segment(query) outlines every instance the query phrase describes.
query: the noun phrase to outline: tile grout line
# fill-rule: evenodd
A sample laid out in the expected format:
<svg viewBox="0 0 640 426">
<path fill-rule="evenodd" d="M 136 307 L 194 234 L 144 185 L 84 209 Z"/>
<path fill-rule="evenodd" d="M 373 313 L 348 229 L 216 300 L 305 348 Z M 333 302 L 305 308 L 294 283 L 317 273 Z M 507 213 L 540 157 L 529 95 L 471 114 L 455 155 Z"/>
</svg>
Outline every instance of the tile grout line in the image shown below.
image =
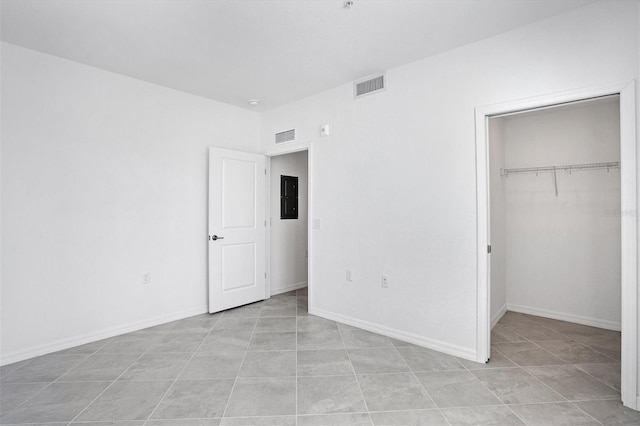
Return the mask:
<svg viewBox="0 0 640 426">
<path fill-rule="evenodd" d="M 477 381 L 497 399 L 502 404 L 498 406 L 506 407 L 508 411 L 514 414 L 524 425 L 528 424 L 507 404 L 493 391 L 473 373 L 474 372 L 468 369 L 467 370 L 475 379 Z M 510 362 L 514 362 L 513 361 L 505 356 Z M 475 370 L 478 371 L 485 371 L 483 370 Z M 462 366 L 467 368 L 464 365 Z M 496 352 L 500 353 L 499 351 Z M 503 355 L 505 354 L 500 354 Z"/>
<path fill-rule="evenodd" d="M 241 370 L 244 365 L 249 348 L 255 334 L 255 330 L 261 316 L 260 316 L 264 308 L 264 303 L 261 306 L 259 315 L 252 329 L 250 337 L 246 347 L 243 354 L 242 361 L 239 368 L 235 378 L 224 409 L 222 414 L 220 417 L 222 423 L 222 418 L 225 418 L 234 391 L 240 375 Z"/>
<path fill-rule="evenodd" d="M 508 330 L 510 332 L 525 340 L 520 341 L 512 342 L 505 341 L 501 342 L 494 342 L 496 343 L 504 343 L 508 344 L 513 343 L 529 343 L 533 344 L 536 348 L 541 350 L 545 352 L 553 357 L 558 359 L 564 363 L 562 364 L 549 364 L 546 366 L 559 365 L 565 365 L 569 364 L 567 361 L 556 355 L 540 345 L 537 341 L 532 340 L 514 331 Z M 498 349 L 495 350 L 513 363 L 519 366 L 521 365 L 517 363 L 510 358 L 509 358 L 502 352 Z M 547 330 L 551 331 L 555 333 L 555 331 L 547 328 Z M 541 340 L 544 341 L 549 341 L 554 339 L 548 340 Z M 536 325 L 534 322 L 530 325 Z M 491 345 L 493 347 L 493 341 Z"/>
<path fill-rule="evenodd" d="M 532 340 L 514 332 L 512 332 L 520 337 L 525 340 L 522 342 L 511 342 L 514 343 L 522 343 L 524 342 L 533 344 L 535 347 L 545 352 L 553 357 L 558 359 L 564 363 L 565 364 L 549 364 L 552 365 L 566 365 L 567 361 L 554 354 L 548 350 L 537 343 L 537 341 Z M 517 365 L 520 365 L 516 363 L 515 363 L 516 362 L 509 358 L 510 361 L 513 362 Z M 511 343 L 509 342 L 502 342 L 505 343 Z M 505 354 L 501 352 L 502 356 L 503 355 Z"/>
<path fill-rule="evenodd" d="M 590 338 L 598 338 L 599 336 L 582 337 L 578 338 L 572 337 L 560 331 L 555 330 L 547 326 L 535 323 L 537 322 L 532 320 L 531 325 L 535 325 L 550 331 L 563 337 L 565 339 L 555 339 L 535 340 L 528 338 L 517 332 L 508 329 L 508 326 L 514 326 L 525 325 L 516 323 L 508 324 L 502 324 L 502 326 L 507 326 L 507 331 L 516 335 L 532 343 L 562 360 L 569 363 L 559 356 L 552 353 L 537 343 L 539 341 L 556 341 L 560 340 L 564 341 L 568 340 L 586 347 L 610 359 L 615 362 L 620 362 L 612 357 L 580 341 L 579 339 Z M 515 342 L 500 342 L 503 343 L 517 343 Z M 585 327 L 596 328 L 598 327 L 585 326 Z M 562 321 L 570 324 L 574 324 L 566 321 Z M 543 316 L 538 318 L 544 318 Z M 499 323 L 495 325 L 500 325 Z"/>
<path fill-rule="evenodd" d="M 553 353 L 543 347 L 536 341 L 527 338 L 516 332 L 517 331 L 507 330 L 510 332 L 522 338 L 527 342 L 532 343 L 539 348 L 566 363 L 564 364 L 556 364 L 532 366 L 527 367 L 546 367 L 569 366 L 573 366 L 582 372 L 593 378 L 611 389 L 619 393 L 619 391 L 603 381 L 585 371 L 582 370 L 574 366 L 581 364 L 572 363 L 568 361 L 560 356 Z M 604 362 L 586 363 L 587 364 L 616 364 L 618 362 L 606 354 L 599 351 L 591 347 L 560 332 L 544 326 L 538 324 L 538 326 L 551 331 L 563 337 L 572 342 L 576 343 L 604 356 L 612 360 L 614 362 L 608 363 Z M 521 367 L 527 373 L 566 400 L 569 401 L 569 399 L 565 397 L 538 378 L 524 369 L 525 365 Z M 513 363 L 519 366 L 520 365 L 507 356 L 498 349 L 496 351 Z M 499 342 L 502 343 L 518 343 L 516 342 Z M 558 341 L 558 339 L 550 339 L 553 340 Z M 532 324 L 537 325 L 534 321 Z M 559 340 L 564 342 L 565 340 Z"/>
<path fill-rule="evenodd" d="M 565 400 L 560 402 L 564 403 L 568 403 L 575 407 L 586 414 L 591 418 L 595 420 L 598 424 L 602 425 L 603 424 L 588 413 L 577 406 L 567 398 L 563 395 L 556 391 L 540 379 L 536 377 L 511 359 L 508 356 L 496 349 L 495 350 L 507 359 L 517 365 L 527 374 L 561 397 Z M 508 404 L 507 406 L 519 419 L 520 417 L 515 412 Z M 532 341 L 530 342 L 544 350 L 547 349 L 543 348 L 535 342 Z M 544 402 L 550 404 L 557 403 L 559 402 Z M 513 333 L 519 336 L 525 338 L 514 332 Z M 563 358 L 557 357 L 562 360 L 566 362 Z M 573 364 L 563 364 L 566 365 L 575 365 Z"/>
<path fill-rule="evenodd" d="M 535 379 L 542 383 L 550 389 L 558 394 L 565 399 L 567 403 L 575 407 L 580 411 L 584 413 L 589 417 L 591 418 L 599 424 L 602 425 L 602 423 L 600 422 L 588 413 L 576 405 L 563 395 L 553 389 L 548 385 L 523 368 L 524 371 Z M 571 341 L 575 342 L 576 341 L 564 334 L 556 331 L 554 330 L 548 329 L 562 336 L 567 338 Z M 557 357 L 568 364 L 564 364 L 566 365 L 570 365 L 574 366 L 576 364 L 572 364 L 563 358 L 559 356 L 557 356 Z M 543 350 L 547 350 L 538 344 L 536 342 L 532 341 L 535 345 L 543 349 Z M 556 356 L 556 355 L 552 353 L 552 355 Z M 582 343 L 578 342 L 576 342 L 580 344 Z M 507 356 L 503 354 L 503 356 L 505 356 L 506 357 Z M 594 350 L 592 349 L 587 346 L 588 348 Z M 576 368 L 578 367 L 573 367 Z"/>
<path fill-rule="evenodd" d="M 213 323 L 209 329 L 209 332 L 204 337 L 200 343 L 191 354 L 191 355 L 183 367 L 169 386 L 163 395 L 150 413 L 145 420 L 143 425 L 147 424 L 160 405 L 162 404 L 173 387 L 178 380 L 181 375 L 198 352 L 198 351 L 206 339 L 212 332 L 215 325 L 216 325 L 220 318 L 217 318 Z M 186 332 L 185 330 L 181 330 L 181 334 Z"/>
<path fill-rule="evenodd" d="M 338 330 L 338 333 L 343 346 L 348 358 L 350 367 L 353 371 L 354 377 L 359 390 L 366 409 L 367 414 L 372 424 L 373 423 L 373 419 L 371 415 L 371 411 L 369 407 L 365 397 L 356 371 L 352 361 L 351 356 L 343 337 L 342 330 L 338 324 L 334 321 Z"/>
<path fill-rule="evenodd" d="M 62 377 L 81 364 L 88 360 L 91 356 L 95 355 L 98 351 L 109 343 L 105 343 L 101 346 L 92 353 L 86 354 L 77 354 L 80 355 L 87 355 L 86 358 L 67 370 L 58 377 L 52 381 L 48 382 L 19 383 L 2 383 L 0 380 L 0 384 L 26 384 L 47 383 L 44 387 L 28 398 L 20 404 L 7 412 L 2 414 L 3 418 L 7 414 L 24 406 L 27 402 L 31 400 L 55 383 Z M 23 366 L 9 372 L 4 377 L 14 372 L 22 369 L 33 363 L 36 358 L 34 358 Z M 55 352 L 49 354 L 41 355 L 42 357 L 55 354 Z M 75 355 L 73 354 L 60 354 L 63 355 Z M 101 382 L 106 382 L 104 381 L 98 381 Z"/>
<path fill-rule="evenodd" d="M 407 361 L 402 355 L 402 354 L 394 344 L 393 348 L 400 357 L 401 361 L 406 365 L 414 379 L 418 380 L 418 384 L 427 395 L 444 420 L 449 426 L 451 423 L 449 420 L 442 411 L 442 410 L 438 404 L 433 398 L 427 389 L 422 383 Z M 464 370 L 464 365 L 462 365 L 456 358 L 456 362 L 461 365 Z M 450 370 L 453 371 L 461 371 L 459 370 Z"/>
<path fill-rule="evenodd" d="M 558 341 L 567 342 L 571 342 L 577 344 L 601 355 L 606 358 L 611 360 L 611 363 L 615 363 L 619 361 L 596 349 L 576 339 L 556 331 L 549 329 L 555 333 L 565 338 L 565 339 L 534 340 L 521 336 L 528 341 L 532 343 L 568 364 L 575 364 L 562 357 L 561 355 L 557 355 L 540 345 L 538 342 Z"/>
<path fill-rule="evenodd" d="M 48 382 L 43 382 L 21 383 L 3 383 L 4 385 L 17 384 L 30 384 L 45 383 L 45 386 L 33 395 L 27 398 L 27 399 L 17 406 L 6 412 L 1 413 L 3 417 L 8 414 L 16 410 L 17 410 L 23 406 L 29 401 L 34 398 L 55 383 L 57 379 L 52 380 L 54 381 Z M 62 375 L 66 374 L 69 370 L 66 372 Z"/>
<path fill-rule="evenodd" d="M 0 376 L 0 384 L 2 381 L 2 379 L 10 374 L 14 373 L 14 372 L 26 367 L 34 361 L 37 357 L 32 357 L 34 358 L 27 359 L 2 366 L 0 366 L 0 368 L 5 367 L 12 365 L 16 363 L 25 362 L 25 364 L 21 366 L 12 369 L 1 375 Z M 48 355 L 49 354 L 45 354 L 41 356 Z"/>
<path fill-rule="evenodd" d="M 495 350 L 507 359 L 517 365 L 519 369 L 521 369 L 524 373 L 532 378 L 550 390 L 555 394 L 556 394 L 560 397 L 563 402 L 568 402 L 568 399 L 563 395 L 535 376 L 525 369 L 526 366 L 521 366 L 514 361 L 506 355 L 498 350 Z M 553 365 L 551 366 L 555 366 L 557 365 Z M 548 367 L 550 366 L 546 366 L 544 367 Z M 528 366 L 531 367 L 533 366 Z"/>
<path fill-rule="evenodd" d="M 612 389 L 620 394 L 620 390 L 616 389 L 602 380 L 597 377 L 594 376 L 588 372 L 584 371 L 576 366 L 581 365 L 587 365 L 585 364 L 570 364 L 577 367 L 574 368 L 576 368 L 580 371 L 603 384 L 608 387 Z M 593 364 L 597 364 L 599 363 L 595 363 Z M 603 363 L 606 364 L 608 363 Z"/>
<path fill-rule="evenodd" d="M 87 409 L 90 406 L 96 401 L 110 388 L 123 376 L 126 372 L 148 352 L 153 345 L 150 345 L 145 351 L 141 353 L 139 357 L 135 360 L 115 379 L 101 392 L 80 411 L 66 426 L 69 426 L 81 416 Z M 156 340 L 160 340 L 159 336 Z"/>
<path fill-rule="evenodd" d="M 570 400 L 551 387 L 543 381 L 527 371 L 525 367 L 554 367 L 571 366 L 588 375 L 613 390 L 619 393 L 617 390 L 601 380 L 582 370 L 575 366 L 581 364 L 573 364 L 565 361 L 567 363 L 565 364 L 535 365 L 529 366 L 521 366 L 506 355 L 498 349 L 492 349 L 494 350 L 516 365 L 524 371 L 529 375 L 557 394 L 561 397 L 567 402 L 572 402 Z M 536 342 L 532 341 L 530 342 L 534 344 L 544 350 L 546 350 L 540 346 Z M 597 364 L 614 364 L 612 363 L 594 363 Z M 565 360 L 559 357 L 558 358 L 564 361 Z M 599 398 L 594 400 L 600 400 Z"/>
<path fill-rule="evenodd" d="M 298 324 L 299 298 L 297 295 L 297 289 L 296 291 L 296 320 L 295 318 L 296 323 L 295 344 L 295 353 L 296 351 L 295 358 L 295 425 L 298 426 Z"/>
<path fill-rule="evenodd" d="M 605 353 L 600 351 L 597 349 L 590 346 L 586 343 L 583 342 L 579 340 L 572 340 L 572 341 L 589 349 L 613 361 L 610 363 L 619 363 L 622 361 L 618 359 L 616 359 Z"/>
<path fill-rule="evenodd" d="M 515 415 L 524 425 L 527 425 L 527 422 L 519 415 L 515 412 L 515 410 L 508 405 L 505 404 L 505 405 L 509 411 Z"/>
<path fill-rule="evenodd" d="M 433 403 L 435 407 L 447 423 L 447 425 L 451 425 L 451 423 L 443 411 L 443 407 L 440 407 L 430 394 L 424 385 L 417 376 L 415 372 L 409 365 L 407 361 L 402 354 L 394 344 L 394 348 L 396 352 L 400 357 L 407 367 L 419 385 L 424 391 Z M 458 361 L 453 355 L 452 357 L 462 368 L 462 371 L 466 371 L 466 369 L 463 364 Z M 461 370 L 446 370 L 449 371 L 461 371 Z M 426 370 L 425 373 L 429 373 Z"/>
<path fill-rule="evenodd" d="M 582 409 L 573 402 L 569 402 L 569 403 L 580 411 L 584 413 L 589 417 L 591 418 L 600 425 L 603 426 L 604 426 L 602 422 L 601 422 L 593 416 L 584 410 Z"/>
<path fill-rule="evenodd" d="M 566 401 L 554 402 L 544 402 L 544 404 L 568 403 L 574 406 L 584 413 L 584 411 L 570 402 L 566 398 L 558 392 L 553 389 L 548 385 L 541 380 L 534 376 L 525 369 L 515 362 L 505 354 L 496 349 L 494 349 L 508 360 L 516 365 L 527 374 L 533 378 L 538 381 L 565 400 Z M 527 424 L 515 411 L 509 404 L 504 404 L 522 423 Z M 530 342 L 534 344 L 544 350 L 547 350 L 541 346 L 532 341 Z M 586 414 L 590 417 L 595 420 L 598 424 L 603 425 L 601 423 L 587 413 Z M 515 334 L 525 339 L 527 339 L 517 333 L 512 331 Z M 566 362 L 563 358 L 557 357 L 560 359 Z M 537 403 L 531 403 L 534 404 L 542 404 L 539 402 Z"/>
</svg>

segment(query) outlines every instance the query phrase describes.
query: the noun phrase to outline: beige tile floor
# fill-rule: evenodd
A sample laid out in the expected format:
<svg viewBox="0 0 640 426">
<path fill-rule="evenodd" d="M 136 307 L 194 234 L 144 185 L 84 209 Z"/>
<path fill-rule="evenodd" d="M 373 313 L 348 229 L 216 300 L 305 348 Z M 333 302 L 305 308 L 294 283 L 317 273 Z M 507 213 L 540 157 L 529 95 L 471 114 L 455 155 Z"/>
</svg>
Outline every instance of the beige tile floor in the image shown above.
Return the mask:
<svg viewBox="0 0 640 426">
<path fill-rule="evenodd" d="M 492 332 L 493 349 L 490 363 L 478 364 L 307 314 L 306 288 L 215 315 L 201 315 L 2 367 L 0 371 L 0 424 L 153 426 L 158 425 L 195 426 L 222 425 L 547 425 L 640 425 L 640 413 L 622 407 L 619 401 L 620 379 L 620 333 L 510 312 L 506 314 Z"/>
</svg>

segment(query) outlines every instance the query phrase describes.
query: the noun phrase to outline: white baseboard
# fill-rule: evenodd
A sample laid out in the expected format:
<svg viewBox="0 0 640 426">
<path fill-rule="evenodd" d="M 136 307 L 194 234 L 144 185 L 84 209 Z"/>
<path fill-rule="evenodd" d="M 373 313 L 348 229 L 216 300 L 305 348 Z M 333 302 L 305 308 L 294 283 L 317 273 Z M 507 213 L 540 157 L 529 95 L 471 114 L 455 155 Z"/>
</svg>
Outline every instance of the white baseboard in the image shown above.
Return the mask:
<svg viewBox="0 0 640 426">
<path fill-rule="evenodd" d="M 512 304 L 507 303 L 507 310 L 510 311 L 527 314 L 565 321 L 616 331 L 621 331 L 621 323 L 617 322 L 587 317 L 565 313 L 536 308 L 527 306 Z"/>
<path fill-rule="evenodd" d="M 62 339 L 52 342 L 46 343 L 20 350 L 3 354 L 0 360 L 0 365 L 5 365 L 46 354 L 62 350 L 108 338 L 154 326 L 208 312 L 208 307 L 205 305 L 200 307 L 185 310 L 144 320 L 105 329 L 78 336 Z"/>
<path fill-rule="evenodd" d="M 495 326 L 504 315 L 506 313 L 507 309 L 507 304 L 504 304 L 499 310 L 491 319 L 491 330 Z"/>
<path fill-rule="evenodd" d="M 292 284 L 282 287 L 274 288 L 273 286 L 271 289 L 271 296 L 272 296 L 303 288 L 308 286 L 307 280 L 302 282 Z"/>
<path fill-rule="evenodd" d="M 430 349 L 473 361 L 476 361 L 476 350 L 467 348 L 441 341 L 427 338 L 415 334 L 402 331 L 366 321 L 361 320 L 335 313 L 321 310 L 310 306 L 309 313 L 323 318 L 335 321 L 386 336 L 407 342 Z"/>
</svg>

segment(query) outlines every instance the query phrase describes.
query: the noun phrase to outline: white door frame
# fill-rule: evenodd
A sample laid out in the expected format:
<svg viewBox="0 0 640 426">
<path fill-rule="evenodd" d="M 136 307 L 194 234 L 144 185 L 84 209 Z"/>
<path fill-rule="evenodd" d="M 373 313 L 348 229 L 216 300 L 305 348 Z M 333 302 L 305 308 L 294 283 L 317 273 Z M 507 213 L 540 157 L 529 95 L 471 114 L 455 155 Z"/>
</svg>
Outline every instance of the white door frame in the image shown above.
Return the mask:
<svg viewBox="0 0 640 426">
<path fill-rule="evenodd" d="M 637 180 L 635 88 L 635 81 L 631 81 L 554 94 L 480 107 L 475 109 L 476 143 L 477 218 L 477 360 L 484 363 L 488 360 L 490 345 L 490 290 L 488 246 L 490 218 L 489 214 L 488 117 L 527 110 L 614 94 L 620 94 L 620 124 L 621 128 L 620 153 L 621 193 L 621 283 L 622 313 L 621 318 L 622 336 L 621 383 L 621 398 L 624 405 L 634 409 L 638 409 L 637 386 L 637 363 L 638 359 L 637 342 L 638 295 L 637 286 Z"/>
<path fill-rule="evenodd" d="M 311 145 L 307 146 L 298 146 L 283 150 L 264 154 L 266 156 L 267 180 L 266 202 L 267 216 L 267 224 L 268 224 L 266 236 L 266 269 L 267 273 L 266 282 L 266 290 L 265 299 L 271 298 L 271 252 L 270 248 L 271 236 L 271 219 L 270 215 L 271 199 L 271 158 L 283 155 L 306 151 L 308 152 L 307 176 L 307 195 L 308 199 L 307 214 L 308 218 L 307 231 L 308 244 L 307 249 L 308 272 L 307 283 L 309 300 L 311 300 L 312 262 L 312 232 L 311 234 L 312 224 L 312 152 Z"/>
</svg>

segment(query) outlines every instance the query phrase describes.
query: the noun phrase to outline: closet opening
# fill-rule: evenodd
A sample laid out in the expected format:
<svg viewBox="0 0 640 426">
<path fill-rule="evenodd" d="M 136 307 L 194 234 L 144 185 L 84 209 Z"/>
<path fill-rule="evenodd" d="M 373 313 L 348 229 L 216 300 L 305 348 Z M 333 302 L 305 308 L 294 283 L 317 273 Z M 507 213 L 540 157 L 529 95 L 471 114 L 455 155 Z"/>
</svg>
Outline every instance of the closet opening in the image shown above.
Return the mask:
<svg viewBox="0 0 640 426">
<path fill-rule="evenodd" d="M 490 305 L 493 330 L 506 312 L 515 312 L 557 319 L 619 332 L 621 328 L 620 177 L 620 138 L 619 95 L 605 97 L 530 111 L 491 117 L 488 124 L 489 136 L 491 283 Z M 505 331 L 514 325 L 504 325 L 505 318 L 498 329 Z M 534 333 L 530 330 L 521 330 L 525 337 Z M 495 335 L 492 344 L 504 340 Z M 549 337 L 560 339 L 559 335 L 550 333 Z M 619 343 L 615 352 L 620 355 Z"/>
<path fill-rule="evenodd" d="M 490 106 L 476 109 L 478 205 L 478 361 L 523 368 L 527 374 L 553 388 L 558 386 L 552 381 L 583 383 L 579 395 L 564 395 L 567 400 L 620 398 L 625 406 L 637 408 L 637 313 L 636 168 L 634 82 L 622 87 L 606 87 Z"/>
<path fill-rule="evenodd" d="M 596 99 L 489 118 L 490 219 L 491 335 L 492 351 L 519 365 L 551 366 L 565 363 L 586 370 L 597 368 L 601 380 L 615 391 L 620 392 L 621 268 L 620 247 L 620 158 L 619 95 L 612 95 Z M 602 397 L 611 397 L 615 392 L 610 391 Z M 603 364 L 596 367 L 587 364 Z"/>
</svg>

